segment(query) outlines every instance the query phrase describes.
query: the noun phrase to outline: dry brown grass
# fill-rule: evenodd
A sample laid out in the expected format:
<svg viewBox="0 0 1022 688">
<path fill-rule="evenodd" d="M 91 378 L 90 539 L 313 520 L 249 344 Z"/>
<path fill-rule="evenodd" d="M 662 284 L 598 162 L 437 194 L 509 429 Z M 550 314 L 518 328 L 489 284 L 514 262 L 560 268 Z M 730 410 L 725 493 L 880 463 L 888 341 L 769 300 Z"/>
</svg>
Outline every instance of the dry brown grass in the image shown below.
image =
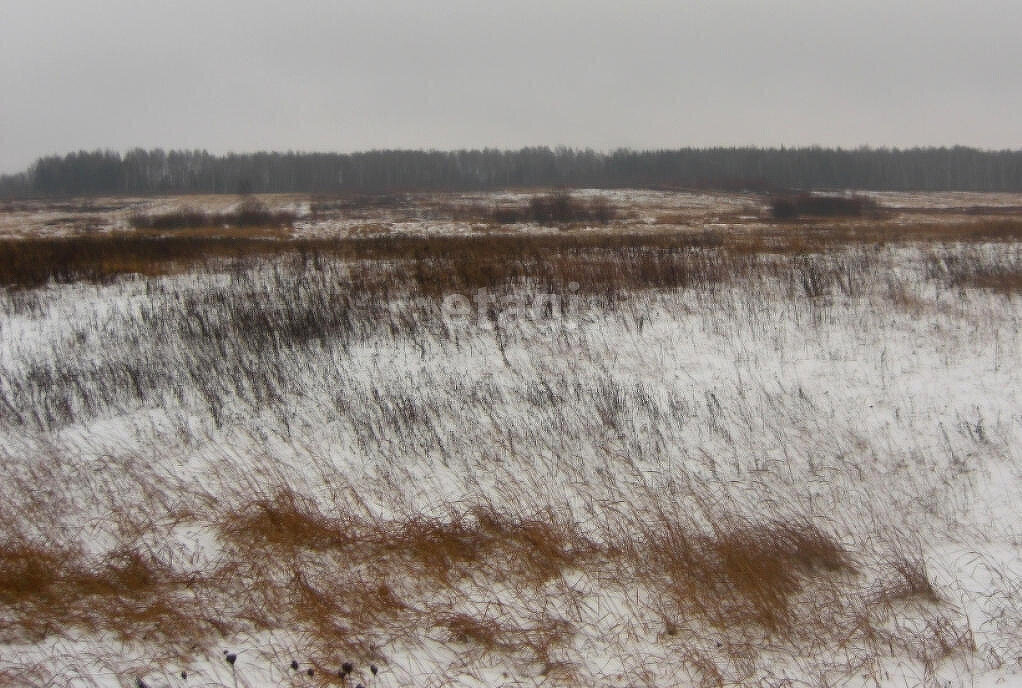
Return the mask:
<svg viewBox="0 0 1022 688">
<path fill-rule="evenodd" d="M 932 603 L 939 602 L 940 598 L 930 579 L 925 562 L 921 554 L 911 555 L 901 551 L 887 563 L 890 570 L 895 574 L 885 587 L 881 589 L 879 595 L 886 601 L 913 598 Z"/>
<path fill-rule="evenodd" d="M 230 265 L 285 256 L 301 256 L 310 261 L 381 261 L 401 267 L 399 281 L 376 270 L 353 269 L 353 286 L 363 292 L 387 293 L 402 285 L 428 297 L 531 282 L 545 290 L 558 293 L 574 282 L 582 293 L 611 294 L 626 290 L 707 286 L 758 273 L 787 273 L 793 267 L 777 260 L 867 246 L 915 243 L 936 247 L 953 243 L 1017 242 L 1022 239 L 1022 221 L 980 220 L 966 223 L 926 223 L 909 225 L 884 223 L 831 223 L 820 226 L 779 227 L 729 232 L 681 229 L 637 232 L 570 232 L 554 235 L 507 234 L 487 236 L 367 236 L 338 239 L 309 239 L 209 236 L 198 230 L 190 235 L 154 237 L 142 234 L 95 237 L 16 239 L 0 240 L 0 285 L 32 288 L 50 281 L 67 282 L 83 280 L 105 282 L 126 274 L 159 275 L 197 268 L 227 269 Z M 986 288 L 1017 290 L 1019 271 L 984 272 L 978 264 L 969 283 Z"/>
<path fill-rule="evenodd" d="M 250 550 L 266 549 L 267 556 L 295 556 L 298 551 L 320 552 L 330 550 L 352 561 L 392 567 L 443 584 L 451 584 L 481 567 L 500 562 L 493 572 L 535 587 L 599 553 L 599 547 L 549 512 L 542 518 L 510 518 L 483 504 L 463 513 L 453 512 L 446 518 L 415 515 L 400 521 L 371 520 L 347 514 L 326 515 L 288 489 L 269 499 L 256 500 L 243 510 L 226 514 L 219 522 L 224 536 Z"/>
<path fill-rule="evenodd" d="M 269 240 L 286 241 L 294 239 L 295 235 L 292 228 L 284 226 L 248 227 L 226 226 L 203 226 L 178 229 L 171 231 L 166 230 L 138 228 L 126 236 L 154 239 L 213 239 L 250 240 Z M 119 236 L 114 232 L 113 237 Z"/>
<path fill-rule="evenodd" d="M 814 577 L 825 579 L 852 573 L 855 569 L 848 554 L 830 537 L 809 523 L 775 523 L 761 524 L 724 521 L 716 524 L 712 534 L 704 534 L 682 525 L 668 521 L 655 531 L 649 532 L 638 559 L 648 567 L 648 574 L 655 579 L 658 574 L 676 614 L 684 616 L 697 615 L 719 630 L 756 624 L 772 632 L 780 632 L 796 621 L 791 608 L 804 583 Z"/>
<path fill-rule="evenodd" d="M 679 226 L 689 226 L 698 220 L 698 216 L 691 213 L 673 211 L 675 212 L 664 212 L 660 213 L 655 217 L 654 221 L 656 225 Z"/>
<path fill-rule="evenodd" d="M 1022 290 L 1022 254 L 1005 252 L 995 256 L 985 255 L 974 250 L 959 250 L 953 252 L 947 251 L 935 252 L 928 257 L 926 268 L 929 277 L 940 281 L 953 288 L 963 288 L 968 287 L 984 289 L 1004 294 L 1016 293 Z"/>
<path fill-rule="evenodd" d="M 4 641 L 39 640 L 74 629 L 96 633 L 111 632 L 126 640 L 136 640 L 162 643 L 166 647 L 179 647 L 184 638 L 203 638 L 218 626 L 218 621 L 205 618 L 188 591 L 194 582 L 176 573 L 165 564 L 138 550 L 114 550 L 98 560 L 92 560 L 78 551 L 16 541 L 0 548 L 0 594 L 5 620 Z"/>
<path fill-rule="evenodd" d="M 318 511 L 314 503 L 289 490 L 281 490 L 270 498 L 258 499 L 241 511 L 232 514 L 222 524 L 223 533 L 231 539 L 249 541 L 251 545 L 277 549 L 307 548 L 315 551 L 348 546 L 355 540 L 340 520 L 330 518 Z"/>
<path fill-rule="evenodd" d="M 124 529 L 125 543 L 98 556 L 14 539 L 0 550 L 0 601 L 7 640 L 39 641 L 78 633 L 109 633 L 127 642 L 153 645 L 183 663 L 204 649 L 240 635 L 284 629 L 300 640 L 302 660 L 316 667 L 320 682 L 342 684 L 335 671 L 339 657 L 386 663 L 385 647 L 432 638 L 467 659 L 496 654 L 540 669 L 543 675 L 574 681 L 574 668 L 560 653 L 575 635 L 588 633 L 584 613 L 555 613 L 553 601 L 577 598 L 572 581 L 581 576 L 604 582 L 600 595 L 619 588 L 627 599 L 642 592 L 651 602 L 625 605 L 615 612 L 624 623 L 640 627 L 652 609 L 663 621 L 661 640 L 681 652 L 707 685 L 717 685 L 726 671 L 720 662 L 755 665 L 759 651 L 772 644 L 805 653 L 816 644 L 872 643 L 930 659 L 965 648 L 969 639 L 958 624 L 933 616 L 924 629 L 890 630 L 886 624 L 895 606 L 909 600 L 925 611 L 940 600 L 920 560 L 908 556 L 891 559 L 879 586 L 860 586 L 861 566 L 834 538 L 807 519 L 758 521 L 720 515 L 706 529 L 680 514 L 632 515 L 598 538 L 550 509 L 528 515 L 512 514 L 488 504 L 448 506 L 444 516 L 373 517 L 355 505 L 329 507 L 283 486 L 268 494 L 247 498 L 243 488 L 231 495 L 236 507 L 215 505 L 175 515 L 217 533 L 220 553 L 199 569 L 181 571 L 156 557 L 140 543 L 159 535 L 154 524 L 144 520 Z M 707 632 L 720 640 L 710 655 L 701 645 Z"/>
<path fill-rule="evenodd" d="M 913 243 L 932 245 L 967 243 L 1014 243 L 1022 240 L 1022 219 L 990 219 L 959 222 L 915 222 L 911 223 L 850 220 L 807 221 L 799 225 L 770 227 L 727 236 L 727 246 L 735 251 L 757 253 L 766 251 L 787 254 L 814 252 L 820 253 L 842 248 L 869 245 L 897 245 Z"/>
</svg>

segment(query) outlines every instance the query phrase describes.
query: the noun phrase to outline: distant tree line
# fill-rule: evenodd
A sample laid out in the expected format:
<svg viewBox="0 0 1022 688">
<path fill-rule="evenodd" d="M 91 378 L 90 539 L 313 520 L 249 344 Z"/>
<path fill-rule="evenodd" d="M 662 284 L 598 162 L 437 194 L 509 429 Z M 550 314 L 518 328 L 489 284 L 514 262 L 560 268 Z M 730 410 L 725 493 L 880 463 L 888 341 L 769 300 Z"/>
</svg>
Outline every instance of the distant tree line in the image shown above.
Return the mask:
<svg viewBox="0 0 1022 688">
<path fill-rule="evenodd" d="M 534 147 L 511 151 L 493 149 L 448 151 L 383 150 L 349 154 L 287 152 L 214 155 L 204 151 L 133 150 L 125 154 L 108 151 L 85 151 L 39 159 L 24 173 L 0 177 L 0 197 L 118 194 L 290 192 L 321 193 L 453 190 L 466 191 L 521 187 L 690 188 L 733 190 L 832 189 L 1022 191 L 1022 151 L 985 151 L 965 147 L 896 149 L 760 148 L 716 148 L 645 151 L 621 150 L 609 153 L 563 148 Z"/>
</svg>

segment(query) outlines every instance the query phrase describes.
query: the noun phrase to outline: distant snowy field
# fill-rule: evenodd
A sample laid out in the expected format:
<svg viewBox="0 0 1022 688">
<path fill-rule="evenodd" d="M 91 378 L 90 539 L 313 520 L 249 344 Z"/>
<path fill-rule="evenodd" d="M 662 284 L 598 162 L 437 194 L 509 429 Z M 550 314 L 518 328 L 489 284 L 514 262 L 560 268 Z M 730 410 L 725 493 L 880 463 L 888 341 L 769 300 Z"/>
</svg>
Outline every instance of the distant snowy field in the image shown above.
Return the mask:
<svg viewBox="0 0 1022 688">
<path fill-rule="evenodd" d="M 457 234 L 483 230 L 479 222 L 442 218 L 423 220 L 423 208 L 432 205 L 475 205 L 485 207 L 522 202 L 535 194 L 534 190 L 505 192 L 392 194 L 392 204 L 368 205 L 355 213 L 331 212 L 331 198 L 312 198 L 301 194 L 264 195 L 259 197 L 274 208 L 298 214 L 294 235 L 340 237 L 369 233 Z M 54 202 L 45 200 L 12 201 L 0 206 L 0 237 L 61 236 L 129 230 L 132 214 L 157 214 L 185 207 L 218 213 L 238 206 L 238 197 L 199 195 L 195 196 L 140 197 L 83 199 Z M 641 227 L 662 224 L 741 226 L 760 224 L 767 200 L 762 194 L 637 190 L 632 189 L 614 190 L 583 189 L 572 192 L 577 198 L 602 197 L 626 211 L 615 221 L 617 226 Z M 903 213 L 905 222 L 918 214 L 953 222 L 969 218 L 974 212 L 1017 214 L 1022 208 L 1022 195 L 1007 193 L 944 192 L 867 192 L 884 207 Z M 519 226 L 506 229 L 540 231 L 544 228 Z M 327 205 L 327 211 L 317 213 L 314 209 L 317 204 Z"/>
<path fill-rule="evenodd" d="M 350 292 L 348 264 L 312 266 L 288 255 L 227 268 L 0 292 L 0 567 L 0 683 L 7 685 L 148 686 L 687 686 L 1007 686 L 1022 682 L 1022 305 L 1019 291 L 948 284 L 939 271 L 959 259 L 1019 266 L 1019 243 L 904 245 L 842 246 L 807 259 L 850 275 L 851 286 L 807 284 L 804 258 L 765 257 L 772 270 L 681 288 L 559 294 L 567 312 L 530 311 L 539 291 L 526 280 L 502 286 L 485 313 L 466 292 L 454 318 L 448 301 L 399 288 L 383 296 Z M 756 198 L 621 191 L 603 195 L 632 212 L 618 224 L 656 231 L 657 222 L 758 226 Z M 402 209 L 368 219 L 304 219 L 294 231 L 334 237 L 371 221 L 385 233 L 474 233 L 470 223 L 414 220 Z M 883 204 L 959 208 L 1022 205 L 1016 196 L 890 194 Z M 779 546 L 778 531 L 796 539 L 762 588 L 750 572 Z M 271 523 L 290 543 L 232 527 L 276 504 Z M 41 562 L 80 561 L 34 589 L 26 552 Z M 819 532 L 844 553 L 841 565 L 808 552 L 801 535 Z M 24 234 L 23 209 L 4 215 L 4 234 Z M 543 523 L 571 532 L 549 553 Z M 98 212 L 105 230 L 128 216 L 121 210 Z M 92 580 L 123 577 L 137 587 L 121 591 Z M 658 525 L 677 527 L 677 539 L 662 543 Z M 482 513 L 502 515 L 514 526 L 488 525 Z M 469 196 L 463 202 L 500 203 L 505 197 Z M 355 664 L 351 678 L 336 675 L 344 660 Z M 502 232 L 553 232 L 543 228 L 509 227 Z M 302 214 L 310 210 L 296 199 L 281 199 Z M 306 519 L 296 527 L 284 506 Z"/>
</svg>

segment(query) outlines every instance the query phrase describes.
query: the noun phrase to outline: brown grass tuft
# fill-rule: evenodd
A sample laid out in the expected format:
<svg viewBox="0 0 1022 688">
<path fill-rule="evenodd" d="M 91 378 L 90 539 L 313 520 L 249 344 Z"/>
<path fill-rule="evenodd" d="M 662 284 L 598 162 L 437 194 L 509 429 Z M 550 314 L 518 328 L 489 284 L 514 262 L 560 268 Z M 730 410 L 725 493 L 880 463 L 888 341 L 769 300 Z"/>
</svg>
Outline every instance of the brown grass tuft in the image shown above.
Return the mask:
<svg viewBox="0 0 1022 688">
<path fill-rule="evenodd" d="M 120 550 L 109 553 L 100 560 L 94 561 L 77 552 L 17 542 L 0 548 L 0 601 L 6 610 L 8 640 L 24 638 L 38 640 L 76 628 L 97 632 L 110 631 L 127 640 L 160 640 L 172 648 L 188 638 L 200 638 L 211 632 L 217 624 L 209 622 L 183 591 L 186 583 L 165 565 L 138 551 Z"/>
<path fill-rule="evenodd" d="M 755 624 L 772 631 L 779 631 L 792 624 L 791 605 L 806 581 L 815 576 L 830 576 L 854 570 L 849 557 L 833 539 L 809 523 L 772 523 L 763 525 L 727 522 L 716 525 L 712 535 L 701 534 L 675 522 L 651 534 L 645 544 L 650 570 L 657 574 L 681 614 L 696 613 L 718 628 Z"/>
<path fill-rule="evenodd" d="M 909 598 L 917 598 L 929 602 L 938 602 L 940 598 L 929 577 L 925 561 L 921 555 L 911 555 L 904 553 L 899 553 L 886 563 L 895 574 L 894 579 L 881 593 L 884 598 L 890 600 Z"/>
<path fill-rule="evenodd" d="M 53 586 L 59 581 L 59 573 L 66 556 L 59 552 L 36 545 L 23 542 L 4 543 L 0 550 L 0 602 L 6 605 L 17 605 L 48 594 Z"/>
<path fill-rule="evenodd" d="M 270 498 L 257 500 L 240 511 L 229 514 L 220 525 L 227 538 L 258 543 L 262 545 L 277 548 L 302 548 L 316 551 L 347 546 L 354 540 L 340 519 L 331 518 L 321 513 L 312 500 L 306 499 L 290 490 L 279 490 Z"/>
</svg>

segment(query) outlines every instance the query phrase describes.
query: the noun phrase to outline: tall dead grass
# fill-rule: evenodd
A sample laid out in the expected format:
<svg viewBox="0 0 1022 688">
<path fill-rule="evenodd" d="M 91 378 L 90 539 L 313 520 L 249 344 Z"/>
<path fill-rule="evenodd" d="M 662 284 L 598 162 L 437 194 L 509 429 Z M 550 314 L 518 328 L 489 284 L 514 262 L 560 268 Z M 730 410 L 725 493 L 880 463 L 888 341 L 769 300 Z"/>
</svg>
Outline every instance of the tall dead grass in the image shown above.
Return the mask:
<svg viewBox="0 0 1022 688">
<path fill-rule="evenodd" d="M 548 288 L 574 283 L 585 293 L 711 285 L 773 268 L 778 259 L 840 252 L 844 249 L 913 243 L 937 247 L 951 243 L 1008 243 L 1022 240 L 1022 222 L 986 220 L 962 224 L 866 225 L 831 225 L 793 229 L 777 228 L 727 233 L 718 230 L 568 233 L 556 235 L 436 236 L 384 236 L 337 239 L 274 239 L 238 237 L 110 235 L 98 237 L 6 239 L 0 242 L 0 286 L 31 288 L 53 281 L 63 283 L 81 281 L 108 282 L 122 275 L 159 275 L 199 268 L 216 269 L 282 256 L 299 256 L 310 266 L 334 260 L 356 265 L 371 261 L 397 265 L 402 278 L 412 283 L 416 292 L 430 296 L 529 281 Z M 393 275 L 379 280 L 379 270 L 365 270 L 358 287 L 382 294 L 394 287 Z M 1010 287 L 1014 283 L 1012 275 L 983 276 L 978 266 L 973 280 L 978 287 L 994 282 Z"/>
<path fill-rule="evenodd" d="M 285 629 L 301 640 L 302 662 L 318 668 L 324 681 L 341 684 L 340 659 L 386 663 L 383 647 L 433 638 L 466 657 L 504 656 L 567 678 L 573 670 L 560 659 L 575 635 L 590 633 L 588 615 L 556 613 L 553 609 L 576 596 L 572 581 L 581 576 L 602 582 L 601 596 L 617 589 L 648 598 L 645 604 L 620 603 L 615 615 L 638 628 L 650 610 L 662 619 L 660 638 L 702 668 L 706 685 L 719 684 L 728 664 L 752 662 L 768 645 L 806 653 L 818 644 L 874 642 L 878 636 L 906 651 L 948 655 L 964 648 L 968 638 L 959 627 L 938 614 L 938 598 L 923 565 L 906 557 L 891 562 L 886 576 L 862 585 L 863 568 L 836 538 L 808 519 L 761 521 L 722 514 L 705 528 L 693 516 L 662 511 L 658 517 L 626 515 L 602 535 L 587 533 L 552 509 L 526 516 L 500 511 L 488 504 L 448 505 L 445 517 L 377 518 L 337 504 L 328 508 L 281 485 L 268 496 L 252 498 L 242 489 L 234 490 L 226 504 L 178 516 L 218 534 L 218 554 L 204 567 L 179 570 L 137 545 L 124 543 L 100 554 L 88 555 L 47 544 L 8 540 L 0 550 L 0 596 L 5 642 L 38 642 L 85 632 L 113 634 L 124 642 L 161 647 L 170 664 L 185 666 L 197 655 L 232 638 Z M 912 595 L 933 612 L 928 628 L 909 636 L 889 630 L 892 605 Z M 703 649 L 706 632 L 718 639 L 712 654 Z M 528 600 L 526 610 L 511 611 L 512 599 Z"/>
</svg>

